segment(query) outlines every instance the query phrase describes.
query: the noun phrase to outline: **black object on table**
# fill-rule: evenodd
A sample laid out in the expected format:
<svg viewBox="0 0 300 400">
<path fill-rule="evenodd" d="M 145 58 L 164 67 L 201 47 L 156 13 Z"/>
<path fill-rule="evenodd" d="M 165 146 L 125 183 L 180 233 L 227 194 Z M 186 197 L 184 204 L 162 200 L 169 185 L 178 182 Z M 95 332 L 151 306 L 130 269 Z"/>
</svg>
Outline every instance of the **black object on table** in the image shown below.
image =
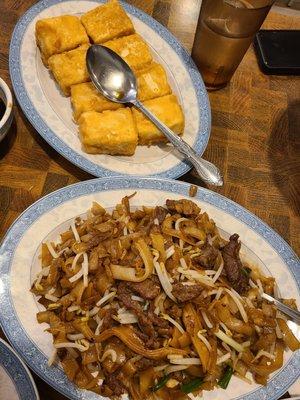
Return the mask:
<svg viewBox="0 0 300 400">
<path fill-rule="evenodd" d="M 256 35 L 254 41 L 254 46 L 260 68 L 265 74 L 276 75 L 300 75 L 300 30 L 260 30 Z"/>
</svg>

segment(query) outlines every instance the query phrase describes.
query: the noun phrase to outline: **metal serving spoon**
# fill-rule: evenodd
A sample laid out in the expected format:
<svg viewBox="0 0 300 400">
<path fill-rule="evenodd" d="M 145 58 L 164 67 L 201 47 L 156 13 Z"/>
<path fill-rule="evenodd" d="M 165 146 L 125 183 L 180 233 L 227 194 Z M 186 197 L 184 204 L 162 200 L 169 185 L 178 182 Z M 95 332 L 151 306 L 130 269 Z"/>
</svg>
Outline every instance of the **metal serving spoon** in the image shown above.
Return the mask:
<svg viewBox="0 0 300 400">
<path fill-rule="evenodd" d="M 292 396 L 288 398 L 281 398 L 281 400 L 300 400 L 300 396 L 295 396 L 297 397 Z"/>
<path fill-rule="evenodd" d="M 86 58 L 87 68 L 91 79 L 96 88 L 106 97 L 110 100 L 115 102 L 132 104 L 148 117 L 159 129 L 167 138 L 179 152 L 183 154 L 190 163 L 192 163 L 200 177 L 207 183 L 218 186 L 223 186 L 223 181 L 219 169 L 214 165 L 198 156 L 196 153 L 186 142 L 176 135 L 137 99 L 137 85 L 134 73 L 125 61 L 113 51 L 101 45 L 93 45 L 88 49 Z"/>
<path fill-rule="evenodd" d="M 279 310 L 283 313 L 290 317 L 290 319 L 299 325 L 300 325 L 300 312 L 291 308 L 273 297 L 265 293 L 263 293 L 262 296 L 264 299 L 274 304 L 277 308 Z"/>
</svg>

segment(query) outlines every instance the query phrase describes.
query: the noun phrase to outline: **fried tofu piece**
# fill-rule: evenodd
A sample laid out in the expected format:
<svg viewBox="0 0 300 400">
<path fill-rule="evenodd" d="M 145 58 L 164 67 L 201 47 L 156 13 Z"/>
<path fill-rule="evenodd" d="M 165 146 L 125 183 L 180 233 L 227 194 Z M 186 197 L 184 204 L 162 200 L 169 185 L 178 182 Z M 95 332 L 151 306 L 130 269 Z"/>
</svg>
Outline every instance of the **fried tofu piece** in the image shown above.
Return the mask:
<svg viewBox="0 0 300 400">
<path fill-rule="evenodd" d="M 102 95 L 98 91 L 91 82 L 74 85 L 71 88 L 71 100 L 73 108 L 73 113 L 75 121 L 77 121 L 83 112 L 92 111 L 102 112 L 106 110 L 115 110 L 124 107 L 122 104 L 113 102 L 107 99 Z M 171 90 L 167 80 L 166 74 L 162 66 L 156 63 L 154 63 L 141 73 L 137 75 L 138 91 L 138 98 L 142 101 L 165 95 L 171 93 Z"/>
<path fill-rule="evenodd" d="M 142 101 L 148 100 L 166 95 L 171 93 L 171 89 L 168 83 L 166 73 L 164 69 L 160 64 L 153 62 L 147 69 L 143 70 L 137 74 L 138 92 L 138 98 Z"/>
<path fill-rule="evenodd" d="M 51 56 L 48 61 L 49 67 L 61 89 L 66 96 L 70 96 L 70 89 L 72 85 L 89 81 L 89 75 L 86 66 L 86 52 L 89 47 L 88 43 L 73 50 L 64 53 Z"/>
<path fill-rule="evenodd" d="M 98 91 L 91 82 L 87 82 L 71 86 L 71 101 L 73 108 L 73 115 L 76 122 L 82 113 L 89 111 L 93 111 L 102 112 L 106 110 L 115 110 L 126 106 L 119 103 L 113 102 L 107 99 L 102 95 Z"/>
<path fill-rule="evenodd" d="M 139 71 L 148 66 L 149 66 L 152 61 L 152 56 L 150 50 L 148 46 L 137 33 L 132 35 L 128 36 L 106 42 L 103 45 L 109 48 L 114 51 L 125 60 L 128 65 L 135 71 Z"/>
<path fill-rule="evenodd" d="M 89 153 L 107 154 L 114 155 L 125 155 L 129 156 L 134 154 L 138 140 L 138 136 L 135 124 L 134 123 L 132 113 L 129 108 L 122 108 L 122 109 L 100 113 L 93 111 L 86 112 L 81 115 L 79 119 L 79 131 L 84 150 Z"/>
<path fill-rule="evenodd" d="M 74 49 L 83 44 L 89 43 L 89 39 L 85 30 L 78 17 L 70 15 L 61 15 L 63 16 L 47 18 L 37 21 L 35 29 L 36 42 L 41 52 L 41 56 L 44 64 L 48 66 L 48 59 L 50 56 Z"/>
<path fill-rule="evenodd" d="M 152 112 L 176 134 L 182 134 L 184 129 L 184 115 L 175 95 L 168 95 L 162 97 L 146 101 L 142 104 Z M 137 127 L 139 140 L 140 145 L 148 145 L 156 144 L 160 142 L 166 142 L 167 140 L 165 137 L 153 123 L 137 109 L 133 109 L 133 115 Z"/>
<path fill-rule="evenodd" d="M 105 4 L 97 7 L 88 12 L 81 17 L 81 21 L 85 28 L 89 36 L 93 41 L 95 43 L 99 44 L 113 39 L 132 34 L 135 32 L 132 22 L 117 0 L 110 0 Z"/>
</svg>

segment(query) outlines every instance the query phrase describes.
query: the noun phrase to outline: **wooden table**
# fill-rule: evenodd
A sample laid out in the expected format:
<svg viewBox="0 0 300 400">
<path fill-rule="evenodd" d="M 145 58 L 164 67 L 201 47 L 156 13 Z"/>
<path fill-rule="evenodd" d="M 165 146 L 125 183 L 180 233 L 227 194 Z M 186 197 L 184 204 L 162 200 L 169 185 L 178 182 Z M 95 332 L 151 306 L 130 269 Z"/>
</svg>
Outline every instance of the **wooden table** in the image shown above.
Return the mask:
<svg viewBox="0 0 300 400">
<path fill-rule="evenodd" d="M 213 190 L 223 194 L 245 207 L 260 217 L 279 233 L 293 248 L 300 256 L 300 77 L 271 77 L 264 75 L 259 71 L 256 59 L 252 48 L 250 48 L 227 88 L 209 94 L 212 110 L 212 129 L 210 141 L 204 155 L 209 160 L 217 164 L 223 172 L 225 184 L 223 188 Z M 4 235 L 7 229 L 23 210 L 43 195 L 75 182 L 91 178 L 87 173 L 83 172 L 56 153 L 39 135 L 26 119 L 19 106 L 14 106 L 15 120 L 7 137 L 0 145 L 0 238 Z M 170 29 L 189 51 L 191 49 L 200 7 L 200 0 L 129 0 L 128 2 L 144 10 Z M 8 56 L 11 33 L 18 19 L 35 1 L 31 0 L 2 0 L 0 19 L 0 76 L 10 84 L 8 68 Z M 279 14 L 274 10 L 269 15 L 265 23 L 265 28 L 284 29 L 300 28 L 300 17 Z M 35 376 L 39 392 L 42 400 L 66 399 Z M 179 179 L 190 182 L 202 184 L 189 172 Z"/>
</svg>

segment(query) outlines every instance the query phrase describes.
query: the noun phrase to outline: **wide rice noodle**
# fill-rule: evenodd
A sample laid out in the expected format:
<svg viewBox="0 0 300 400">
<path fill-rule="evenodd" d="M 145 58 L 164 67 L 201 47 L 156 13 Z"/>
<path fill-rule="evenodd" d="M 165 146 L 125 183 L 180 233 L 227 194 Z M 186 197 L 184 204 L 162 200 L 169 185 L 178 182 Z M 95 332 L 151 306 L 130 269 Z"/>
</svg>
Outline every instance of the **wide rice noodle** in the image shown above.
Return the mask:
<svg viewBox="0 0 300 400">
<path fill-rule="evenodd" d="M 152 273 L 154 268 L 152 256 L 150 251 L 144 239 L 138 239 L 135 243 L 136 246 L 144 263 L 145 268 L 143 276 L 137 276 L 135 268 L 125 267 L 118 265 L 111 264 L 110 267 L 114 279 L 116 279 L 134 282 L 141 282 L 148 278 Z"/>
</svg>

